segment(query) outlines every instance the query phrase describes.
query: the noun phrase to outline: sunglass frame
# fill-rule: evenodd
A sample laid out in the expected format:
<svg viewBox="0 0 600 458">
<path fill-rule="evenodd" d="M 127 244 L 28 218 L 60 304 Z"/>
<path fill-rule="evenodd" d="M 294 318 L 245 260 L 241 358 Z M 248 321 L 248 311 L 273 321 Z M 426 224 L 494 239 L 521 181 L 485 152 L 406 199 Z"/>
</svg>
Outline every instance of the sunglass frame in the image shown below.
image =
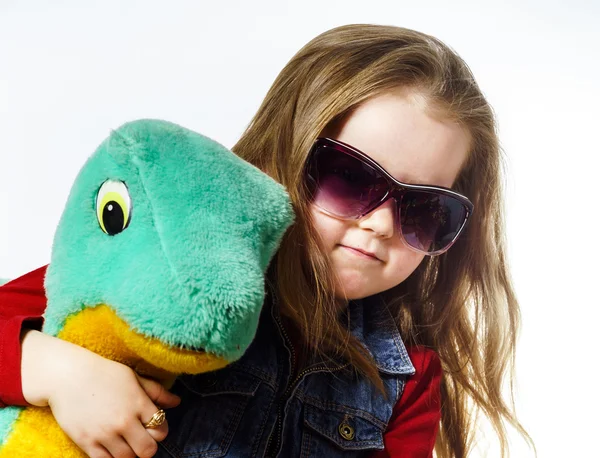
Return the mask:
<svg viewBox="0 0 600 458">
<path fill-rule="evenodd" d="M 332 147 L 338 151 L 351 156 L 372 168 L 381 174 L 387 182 L 388 188 L 384 196 L 374 204 L 367 207 L 365 211 L 358 215 L 353 217 L 340 216 L 322 207 L 315 203 L 319 208 L 327 214 L 336 218 L 349 220 L 354 219 L 360 219 L 380 206 L 389 199 L 394 197 L 398 205 L 401 201 L 402 195 L 408 190 L 414 190 L 438 193 L 446 196 L 450 196 L 458 200 L 465 207 L 465 217 L 461 226 L 452 240 L 447 246 L 440 250 L 432 252 L 426 252 L 410 245 L 405 239 L 402 229 L 402 225 L 400 215 L 398 215 L 399 232 L 402 240 L 411 250 L 431 256 L 435 256 L 444 253 L 455 243 L 459 236 L 464 230 L 470 217 L 473 213 L 474 205 L 467 197 L 448 188 L 439 186 L 403 183 L 392 176 L 385 169 L 369 156 L 352 146 L 338 140 L 327 137 L 318 137 L 314 143 L 309 153 L 309 164 L 314 158 L 319 147 Z M 306 172 L 308 178 L 316 184 L 316 180 L 310 173 L 311 167 L 308 166 Z M 396 212 L 401 212 L 397 207 Z"/>
</svg>

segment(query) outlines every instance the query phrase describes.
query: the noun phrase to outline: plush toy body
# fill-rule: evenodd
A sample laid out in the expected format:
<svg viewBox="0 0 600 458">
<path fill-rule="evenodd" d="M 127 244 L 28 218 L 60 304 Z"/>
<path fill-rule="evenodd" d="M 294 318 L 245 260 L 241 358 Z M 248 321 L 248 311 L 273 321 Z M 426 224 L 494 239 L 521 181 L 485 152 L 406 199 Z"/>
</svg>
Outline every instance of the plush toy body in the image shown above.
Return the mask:
<svg viewBox="0 0 600 458">
<path fill-rule="evenodd" d="M 284 188 L 259 170 L 214 141 L 176 125 L 162 121 L 144 120 L 126 124 L 112 133 L 89 159 L 77 177 L 55 235 L 52 256 L 45 281 L 48 303 L 43 332 L 78 344 L 106 357 L 126 364 L 142 374 L 156 378 L 169 386 L 178 374 L 204 372 L 218 369 L 240 357 L 254 338 L 264 295 L 264 274 L 286 230 L 294 219 L 291 204 Z M 0 408 L 0 458 L 37 457 L 81 457 L 85 456 L 58 426 L 48 408 Z"/>
</svg>

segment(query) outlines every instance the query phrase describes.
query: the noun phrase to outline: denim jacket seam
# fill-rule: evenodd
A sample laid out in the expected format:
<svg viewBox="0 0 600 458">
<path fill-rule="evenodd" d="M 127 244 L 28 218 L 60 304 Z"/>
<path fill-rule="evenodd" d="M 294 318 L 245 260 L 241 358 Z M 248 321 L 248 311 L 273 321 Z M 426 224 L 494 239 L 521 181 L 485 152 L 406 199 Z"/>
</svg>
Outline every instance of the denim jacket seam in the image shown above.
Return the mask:
<svg viewBox="0 0 600 458">
<path fill-rule="evenodd" d="M 302 433 L 302 437 L 301 446 L 305 441 L 305 437 L 307 438 L 306 440 L 308 444 L 308 445 L 305 450 L 302 450 L 302 454 L 301 458 L 308 458 L 310 457 L 310 453 L 312 446 L 312 439 L 310 435 L 304 429 Z"/>
<path fill-rule="evenodd" d="M 305 395 L 304 397 L 305 401 L 308 400 L 307 404 L 325 410 L 332 410 L 341 413 L 350 413 L 371 422 L 382 429 L 385 429 L 387 423 L 376 417 L 368 411 L 358 408 L 351 407 L 344 404 L 341 404 L 330 401 L 323 401 L 317 398 Z"/>
<path fill-rule="evenodd" d="M 278 389 L 276 388 L 276 376 L 254 366 L 242 363 L 238 364 L 235 368 L 245 373 L 247 373 L 256 377 L 269 386 L 274 390 Z"/>
<path fill-rule="evenodd" d="M 358 445 L 362 446 L 371 445 L 375 445 L 381 442 L 377 440 L 362 440 L 360 441 L 346 441 L 349 442 L 349 448 L 358 448 L 351 445 Z M 310 423 L 309 426 L 313 429 L 322 434 L 326 437 L 333 439 L 329 435 L 327 431 L 321 428 L 317 424 Z M 381 430 L 379 432 L 383 437 L 383 431 Z"/>
<path fill-rule="evenodd" d="M 270 413 L 276 397 L 274 393 L 266 409 L 262 410 L 267 413 L 262 415 L 264 419 L 261 426 L 256 438 L 254 445 L 252 448 L 252 456 L 254 457 L 258 456 L 258 450 L 263 440 L 263 436 L 265 429 L 270 417 Z"/>
<path fill-rule="evenodd" d="M 207 396 L 223 394 L 238 394 L 244 396 L 250 397 L 254 396 L 259 387 L 262 382 L 260 378 L 255 378 L 257 384 L 252 392 L 244 391 L 240 391 L 239 389 L 235 389 L 223 390 L 208 394 L 201 391 L 195 388 L 188 383 L 183 379 L 180 378 L 179 381 L 190 393 L 201 396 Z M 249 385 L 245 383 L 241 383 L 239 386 L 247 387 Z"/>
<path fill-rule="evenodd" d="M 248 399 L 246 403 L 239 403 L 234 416 L 227 429 L 220 446 L 221 450 L 224 450 L 224 445 L 228 442 L 227 439 L 229 439 L 229 443 L 232 439 L 238 429 L 239 423 L 245 412 L 248 403 Z"/>
</svg>

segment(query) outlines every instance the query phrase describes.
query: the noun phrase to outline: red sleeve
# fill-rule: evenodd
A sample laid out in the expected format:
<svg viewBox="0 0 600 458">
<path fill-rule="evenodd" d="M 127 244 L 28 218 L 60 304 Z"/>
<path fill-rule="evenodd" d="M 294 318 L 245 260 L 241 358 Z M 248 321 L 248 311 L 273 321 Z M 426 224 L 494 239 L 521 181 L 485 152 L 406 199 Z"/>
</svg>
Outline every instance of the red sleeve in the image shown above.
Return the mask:
<svg viewBox="0 0 600 458">
<path fill-rule="evenodd" d="M 432 458 L 441 416 L 441 402 L 440 387 L 442 372 L 440 360 L 436 352 L 421 346 L 415 346 L 406 348 L 416 372 L 405 384 L 404 392 L 394 408 L 390 422 L 384 436 L 385 450 L 372 454 L 371 458 Z"/>
<path fill-rule="evenodd" d="M 21 379 L 21 355 L 20 334 L 23 327 L 35 328 L 40 329 L 42 321 L 42 315 L 46 307 L 46 299 L 44 287 L 44 279 L 47 265 L 20 277 L 0 287 L 0 408 L 9 405 L 28 405 L 23 397 Z"/>
</svg>

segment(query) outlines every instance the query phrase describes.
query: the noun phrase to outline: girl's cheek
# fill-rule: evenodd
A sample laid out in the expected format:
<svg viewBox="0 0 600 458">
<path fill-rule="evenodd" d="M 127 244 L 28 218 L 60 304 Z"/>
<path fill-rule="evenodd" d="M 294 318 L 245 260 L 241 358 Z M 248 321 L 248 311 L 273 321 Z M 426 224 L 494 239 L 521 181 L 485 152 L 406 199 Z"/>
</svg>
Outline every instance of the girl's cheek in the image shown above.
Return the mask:
<svg viewBox="0 0 600 458">
<path fill-rule="evenodd" d="M 341 220 L 337 219 L 325 214 L 313 205 L 311 209 L 314 227 L 316 231 L 320 236 L 325 247 L 332 248 L 338 243 L 340 242 L 345 232 L 347 223 Z"/>
<path fill-rule="evenodd" d="M 423 262 L 425 255 L 412 251 L 403 245 L 397 248 L 394 258 L 394 262 L 390 265 L 392 272 L 395 272 L 397 276 L 398 284 L 400 283 L 410 276 L 419 266 Z"/>
</svg>

